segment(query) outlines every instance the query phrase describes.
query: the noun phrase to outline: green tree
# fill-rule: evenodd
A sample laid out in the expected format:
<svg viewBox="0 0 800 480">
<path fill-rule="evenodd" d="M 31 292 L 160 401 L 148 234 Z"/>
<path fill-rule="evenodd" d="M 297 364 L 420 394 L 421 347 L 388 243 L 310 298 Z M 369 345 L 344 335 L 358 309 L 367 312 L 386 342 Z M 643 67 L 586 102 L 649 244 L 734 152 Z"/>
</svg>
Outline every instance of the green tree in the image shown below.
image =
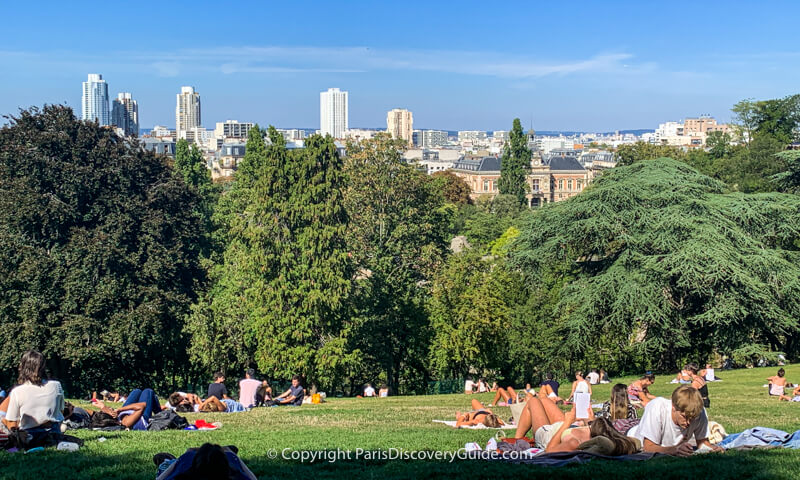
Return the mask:
<svg viewBox="0 0 800 480">
<path fill-rule="evenodd" d="M 789 150 L 775 154 L 785 163 L 786 167 L 785 171 L 781 172 L 775 176 L 782 191 L 800 194 L 800 150 Z"/>
<path fill-rule="evenodd" d="M 794 195 L 725 193 L 724 185 L 693 170 L 684 163 L 668 159 L 657 159 L 611 170 L 596 180 L 592 188 L 569 202 L 563 202 L 535 212 L 524 225 L 512 255 L 514 265 L 523 270 L 529 283 L 553 276 L 564 284 L 554 311 L 554 322 L 563 325 L 559 338 L 567 359 L 580 359 L 605 348 L 618 358 L 629 358 L 628 366 L 672 368 L 685 356 L 703 360 L 714 351 L 728 354 L 748 344 L 763 344 L 776 351 L 797 352 L 798 325 L 796 316 L 800 310 L 800 254 L 796 240 L 800 231 L 800 198 Z"/>
<path fill-rule="evenodd" d="M 530 170 L 531 157 L 531 153 L 527 146 L 527 138 L 522 129 L 520 119 L 514 118 L 512 129 L 509 134 L 509 140 L 504 147 L 503 155 L 501 161 L 501 174 L 498 183 L 500 193 L 515 196 L 520 205 L 527 205 L 526 197 L 528 190 L 527 176 Z"/>
<path fill-rule="evenodd" d="M 680 160 L 686 160 L 686 153 L 678 147 L 666 145 L 652 144 L 645 142 L 639 141 L 632 144 L 624 144 L 619 146 L 616 153 L 617 165 L 621 166 L 630 165 L 639 161 L 653 159 L 663 157 L 668 157 Z"/>
<path fill-rule="evenodd" d="M 488 370 L 501 371 L 508 362 L 508 328 L 515 305 L 524 299 L 522 280 L 519 275 L 506 268 L 501 257 L 484 257 L 477 249 L 468 249 L 463 252 L 452 256 L 434 279 L 429 306 L 431 326 L 434 333 L 429 352 L 432 372 L 442 378 L 460 378 L 474 370 L 481 371 Z"/>
<path fill-rule="evenodd" d="M 234 184 L 221 203 L 220 210 L 228 227 L 223 262 L 214 269 L 212 289 L 207 302 L 196 309 L 193 327 L 198 346 L 194 349 L 195 359 L 219 362 L 223 366 L 239 366 L 254 360 L 262 371 L 280 379 L 299 374 L 325 385 L 333 385 L 337 379 L 337 359 L 343 355 L 341 333 L 351 285 L 352 270 L 345 247 L 346 214 L 343 203 L 344 179 L 341 160 L 332 139 L 314 135 L 306 140 L 304 150 L 288 151 L 280 134 L 271 126 L 269 130 L 270 146 L 265 146 L 261 130 L 255 127 L 248 137 L 246 156 L 237 172 Z"/>
<path fill-rule="evenodd" d="M 792 142 L 798 136 L 798 125 L 800 125 L 800 93 L 780 99 L 773 99 L 756 102 L 755 107 L 755 120 L 757 125 L 755 131 L 755 135 L 768 135 L 785 144 Z"/>
<path fill-rule="evenodd" d="M 370 140 L 349 144 L 346 167 L 350 185 L 345 199 L 350 219 L 348 233 L 348 248 L 358 269 L 354 322 L 349 330 L 350 350 L 361 352 L 363 364 L 361 374 L 371 376 L 356 381 L 367 380 L 379 372 L 394 391 L 415 391 L 423 389 L 427 373 L 426 356 L 429 343 L 429 331 L 425 303 L 433 274 L 446 256 L 448 213 L 439 183 L 402 160 L 402 143 L 382 134 Z"/>
<path fill-rule="evenodd" d="M 49 360 L 49 368 L 73 393 L 104 385 L 122 389 L 134 384 L 163 388 L 185 364 L 186 346 L 182 332 L 183 319 L 195 297 L 194 288 L 205 276 L 198 262 L 199 248 L 195 240 L 204 234 L 203 227 L 193 212 L 202 200 L 175 175 L 167 160 L 119 138 L 112 131 L 91 122 L 78 121 L 69 107 L 47 106 L 23 111 L 0 130 L 0 335 L 7 340 L 0 352 L 0 368 L 9 373 L 17 363 L 21 352 L 31 347 L 41 350 Z"/>
<path fill-rule="evenodd" d="M 712 158 L 717 159 L 723 158 L 731 154 L 732 148 L 732 144 L 731 146 L 732 139 L 731 135 L 726 132 L 715 131 L 709 133 L 706 140 L 706 144 L 708 151 Z"/>
<path fill-rule="evenodd" d="M 434 173 L 431 177 L 439 182 L 439 188 L 441 189 L 445 199 L 449 202 L 458 205 L 472 204 L 470 195 L 471 191 L 470 187 L 461 177 L 450 171 L 440 171 Z"/>
</svg>

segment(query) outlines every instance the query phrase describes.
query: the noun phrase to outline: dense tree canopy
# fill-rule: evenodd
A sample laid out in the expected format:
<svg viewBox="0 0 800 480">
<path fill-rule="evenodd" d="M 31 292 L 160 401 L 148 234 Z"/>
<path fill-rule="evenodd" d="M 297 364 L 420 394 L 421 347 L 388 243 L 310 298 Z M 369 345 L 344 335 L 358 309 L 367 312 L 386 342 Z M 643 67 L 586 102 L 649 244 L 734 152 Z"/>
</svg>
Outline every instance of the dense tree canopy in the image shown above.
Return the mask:
<svg viewBox="0 0 800 480">
<path fill-rule="evenodd" d="M 180 371 L 185 363 L 185 343 L 181 334 L 182 319 L 194 297 L 195 288 L 204 275 L 198 264 L 199 247 L 194 240 L 203 234 L 203 225 L 193 213 L 201 199 L 175 174 L 165 157 L 158 157 L 95 123 L 77 121 L 71 109 L 59 105 L 23 111 L 0 131 L 0 335 L 5 341 L 0 353 L 0 367 L 10 372 L 25 349 L 38 348 L 50 359 L 50 372 L 74 387 L 120 386 L 134 384 L 164 385 L 167 375 Z"/>
<path fill-rule="evenodd" d="M 677 161 L 659 158 L 608 171 L 580 196 L 539 211 L 523 226 L 512 262 L 524 272 L 529 283 L 555 275 L 565 280 L 554 313 L 563 354 L 570 358 L 590 358 L 602 351 L 610 351 L 617 362 L 644 367 L 669 368 L 685 355 L 703 359 L 713 351 L 729 353 L 754 343 L 775 350 L 796 351 L 800 310 L 800 256 L 797 239 L 800 234 L 800 197 L 792 195 L 724 193 L 724 185 Z"/>
</svg>

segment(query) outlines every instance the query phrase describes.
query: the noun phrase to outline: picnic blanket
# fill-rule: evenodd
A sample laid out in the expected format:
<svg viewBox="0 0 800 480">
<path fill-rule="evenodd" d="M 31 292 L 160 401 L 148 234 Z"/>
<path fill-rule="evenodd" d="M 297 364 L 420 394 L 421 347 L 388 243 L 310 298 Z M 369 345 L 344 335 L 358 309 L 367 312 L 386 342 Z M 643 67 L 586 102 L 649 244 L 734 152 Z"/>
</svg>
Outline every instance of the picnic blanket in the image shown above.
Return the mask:
<svg viewBox="0 0 800 480">
<path fill-rule="evenodd" d="M 608 456 L 596 454 L 584 451 L 573 451 L 571 452 L 565 452 L 543 453 L 532 457 L 520 458 L 498 458 L 498 460 L 514 463 L 559 467 L 570 464 L 581 464 L 589 462 L 595 459 L 602 459 L 620 461 L 638 461 L 649 460 L 657 456 L 663 456 L 663 454 L 648 452 L 642 452 L 634 454 L 621 456 Z"/>
<path fill-rule="evenodd" d="M 434 423 L 441 423 L 449 426 L 455 428 L 457 423 L 455 420 L 433 420 Z M 459 428 L 472 429 L 487 429 L 491 428 L 479 423 L 478 425 L 470 425 L 472 426 L 463 425 Z M 501 426 L 493 429 L 515 429 L 517 425 L 513 424 L 508 424 Z"/>
</svg>

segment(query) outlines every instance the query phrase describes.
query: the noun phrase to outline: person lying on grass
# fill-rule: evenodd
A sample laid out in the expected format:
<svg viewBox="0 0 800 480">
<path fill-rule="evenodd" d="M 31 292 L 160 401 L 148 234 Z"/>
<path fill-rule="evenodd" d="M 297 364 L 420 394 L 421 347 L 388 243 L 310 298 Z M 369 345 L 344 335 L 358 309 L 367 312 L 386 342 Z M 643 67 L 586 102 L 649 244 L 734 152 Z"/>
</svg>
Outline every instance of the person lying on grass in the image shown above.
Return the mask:
<svg viewBox="0 0 800 480">
<path fill-rule="evenodd" d="M 628 387 L 628 395 L 629 399 L 635 406 L 638 404 L 642 406 L 646 406 L 650 400 L 657 398 L 648 392 L 648 387 L 654 384 L 656 376 L 651 373 L 647 373 L 637 380 L 631 383 Z"/>
<path fill-rule="evenodd" d="M 141 421 L 147 404 L 143 402 L 132 403 L 125 406 L 114 409 L 109 407 L 101 400 L 97 399 L 93 404 L 100 409 L 97 411 L 88 411 L 90 418 L 90 425 L 100 426 L 101 420 L 93 418 L 99 415 L 106 414 L 118 424 L 129 430 L 147 430 L 147 421 Z M 91 419 L 93 419 L 98 423 L 93 423 Z"/>
<path fill-rule="evenodd" d="M 785 395 L 785 391 L 787 384 L 787 380 L 785 377 L 785 371 L 782 367 L 777 371 L 777 375 L 775 376 L 768 377 L 767 380 L 769 383 L 769 395 L 778 397 L 780 401 L 788 401 L 792 399 Z"/>
<path fill-rule="evenodd" d="M 216 412 L 227 413 L 234 413 L 246 411 L 246 408 L 240 403 L 229 398 L 221 400 L 214 396 L 212 396 L 201 402 L 197 411 L 212 413 Z"/>
<path fill-rule="evenodd" d="M 640 423 L 629 430 L 627 435 L 639 439 L 642 443 L 644 451 L 668 454 L 678 456 L 687 456 L 693 454 L 694 448 L 688 443 L 693 437 L 698 448 L 704 446 L 714 451 L 724 451 L 719 447 L 711 444 L 708 439 L 708 419 L 703 404 L 703 400 L 698 390 L 689 385 L 683 385 L 674 390 L 670 399 L 658 397 L 648 402 L 644 410 Z"/>
<path fill-rule="evenodd" d="M 564 401 L 558 395 L 558 391 L 560 386 L 559 382 L 555 381 L 553 373 L 547 373 L 545 377 L 546 378 L 540 385 L 540 393 L 544 392 L 545 395 L 553 401 L 557 403 L 563 403 Z"/>
<path fill-rule="evenodd" d="M 202 398 L 194 394 L 182 392 L 174 392 L 168 396 L 168 402 L 164 404 L 163 408 L 170 409 L 179 413 L 186 413 L 199 412 L 203 404 Z"/>
<path fill-rule="evenodd" d="M 584 378 L 582 371 L 576 371 L 575 374 L 575 380 L 572 384 L 571 392 L 568 398 L 570 402 L 573 398 L 575 393 L 588 393 L 591 395 L 592 391 L 590 383 Z"/>
<path fill-rule="evenodd" d="M 517 423 L 516 438 L 524 438 L 529 431 L 533 434 L 535 447 L 549 451 L 568 451 L 575 450 L 578 445 L 590 439 L 589 428 L 580 428 L 575 422 L 574 406 L 570 417 L 566 416 L 551 399 L 546 396 L 541 389 L 538 396 L 528 395 L 525 406 Z M 595 418 L 590 408 L 588 414 L 590 419 Z M 557 433 L 560 441 L 551 442 Z"/>
<path fill-rule="evenodd" d="M 499 387 L 496 391 L 494 398 L 489 406 L 495 405 L 499 405 L 498 401 L 502 398 L 506 405 L 511 405 L 517 401 L 517 393 L 514 389 L 510 386 L 506 388 Z"/>
<path fill-rule="evenodd" d="M 628 437 L 618 432 L 607 418 L 594 418 L 590 407 L 587 413 L 589 426 L 575 426 L 576 418 L 575 405 L 572 409 L 565 414 L 565 418 L 558 429 L 552 436 L 544 451 L 549 452 L 586 451 L 609 456 L 619 456 L 632 454 L 641 450 L 641 444 L 637 439 Z M 588 440 L 580 441 L 588 434 Z"/>
<path fill-rule="evenodd" d="M 469 412 L 456 412 L 456 428 L 460 428 L 462 426 L 467 426 L 484 425 L 490 428 L 497 428 L 506 424 L 502 420 L 489 409 L 484 407 L 478 400 L 474 399 L 470 402 L 473 410 Z"/>
</svg>

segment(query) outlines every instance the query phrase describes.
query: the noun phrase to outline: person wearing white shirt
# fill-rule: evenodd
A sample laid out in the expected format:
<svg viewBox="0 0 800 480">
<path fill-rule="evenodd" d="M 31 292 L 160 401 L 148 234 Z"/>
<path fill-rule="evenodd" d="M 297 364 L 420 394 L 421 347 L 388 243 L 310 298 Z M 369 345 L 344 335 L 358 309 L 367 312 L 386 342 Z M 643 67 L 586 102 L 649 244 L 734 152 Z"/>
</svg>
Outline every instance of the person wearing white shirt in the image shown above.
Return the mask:
<svg viewBox="0 0 800 480">
<path fill-rule="evenodd" d="M 366 397 L 374 397 L 376 396 L 376 392 L 372 385 L 368 383 L 364 389 L 363 396 Z"/>
<path fill-rule="evenodd" d="M 627 432 L 628 436 L 639 439 L 642 443 L 644 451 L 662 453 L 679 456 L 687 456 L 693 454 L 693 448 L 689 442 L 694 439 L 698 448 L 705 447 L 715 451 L 723 451 L 720 447 L 711 445 L 707 438 L 708 422 L 701 395 L 698 390 L 688 385 L 679 387 L 673 392 L 671 400 L 666 398 L 658 397 L 650 401 L 645 407 L 640 423 Z"/>
<path fill-rule="evenodd" d="M 476 386 L 475 382 L 469 377 L 468 377 L 465 382 L 464 391 L 465 394 L 471 394 L 475 392 Z"/>
<path fill-rule="evenodd" d="M 29 350 L 22 355 L 19 367 L 18 386 L 11 391 L 9 396 L 0 407 L 0 430 L 6 433 L 16 426 L 22 430 L 47 430 L 60 431 L 60 425 L 63 421 L 64 399 L 63 389 L 59 381 L 45 380 L 45 358 L 39 351 Z"/>
<path fill-rule="evenodd" d="M 592 371 L 586 376 L 586 380 L 588 380 L 591 385 L 596 385 L 600 383 L 600 376 L 597 370 L 598 369 L 592 369 Z"/>
</svg>

